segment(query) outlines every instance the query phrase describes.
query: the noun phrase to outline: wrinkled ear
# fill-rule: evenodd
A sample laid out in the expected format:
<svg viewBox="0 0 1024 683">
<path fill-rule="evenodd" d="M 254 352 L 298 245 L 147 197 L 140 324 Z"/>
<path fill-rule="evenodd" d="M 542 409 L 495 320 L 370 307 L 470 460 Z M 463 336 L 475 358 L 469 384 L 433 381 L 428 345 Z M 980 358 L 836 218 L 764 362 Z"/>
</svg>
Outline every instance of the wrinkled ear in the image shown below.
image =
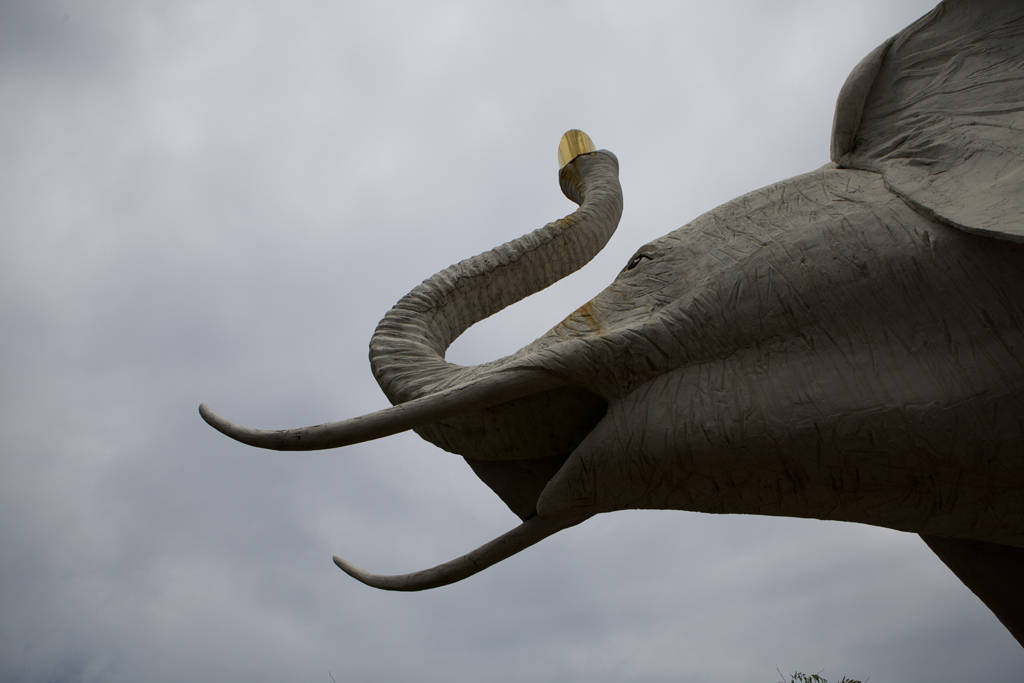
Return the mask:
<svg viewBox="0 0 1024 683">
<path fill-rule="evenodd" d="M 840 92 L 833 129 L 831 159 L 840 166 L 880 172 L 888 188 L 923 213 L 961 229 L 1001 239 L 1024 242 L 1024 3 L 995 0 L 948 0 L 872 52 L 855 69 Z"/>
</svg>

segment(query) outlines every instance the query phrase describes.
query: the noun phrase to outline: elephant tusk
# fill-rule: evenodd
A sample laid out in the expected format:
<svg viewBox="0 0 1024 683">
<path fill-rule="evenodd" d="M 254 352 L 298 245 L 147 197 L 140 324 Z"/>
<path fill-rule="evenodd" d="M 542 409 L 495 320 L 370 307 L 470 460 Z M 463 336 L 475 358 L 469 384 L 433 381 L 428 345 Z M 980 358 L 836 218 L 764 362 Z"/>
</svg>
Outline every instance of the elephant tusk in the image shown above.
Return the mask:
<svg viewBox="0 0 1024 683">
<path fill-rule="evenodd" d="M 403 591 L 417 591 L 430 589 L 461 581 L 531 546 L 561 530 L 579 523 L 583 518 L 567 523 L 534 516 L 502 535 L 466 554 L 431 568 L 406 574 L 392 575 L 373 574 L 357 567 L 337 555 L 333 557 L 334 563 L 346 573 L 366 585 L 384 590 Z"/>
<path fill-rule="evenodd" d="M 474 411 L 543 391 L 563 386 L 564 382 L 548 375 L 520 370 L 511 370 L 493 376 L 424 396 L 381 410 L 345 420 L 300 428 L 273 430 L 251 428 L 233 422 L 215 413 L 205 403 L 199 406 L 199 414 L 211 427 L 235 440 L 252 446 L 283 451 L 297 451 L 329 449 L 372 440 L 436 422 L 441 419 Z"/>
</svg>

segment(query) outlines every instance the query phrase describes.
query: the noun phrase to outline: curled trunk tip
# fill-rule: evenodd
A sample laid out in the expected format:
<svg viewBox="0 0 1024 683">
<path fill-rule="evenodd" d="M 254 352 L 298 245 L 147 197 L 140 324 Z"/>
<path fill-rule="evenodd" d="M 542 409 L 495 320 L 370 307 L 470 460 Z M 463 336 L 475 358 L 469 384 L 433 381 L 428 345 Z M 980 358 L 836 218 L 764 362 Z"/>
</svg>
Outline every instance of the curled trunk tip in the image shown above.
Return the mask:
<svg viewBox="0 0 1024 683">
<path fill-rule="evenodd" d="M 563 134 L 558 146 L 558 166 L 560 170 L 580 155 L 592 152 L 597 150 L 591 138 L 583 131 L 576 129 L 572 129 Z"/>
</svg>

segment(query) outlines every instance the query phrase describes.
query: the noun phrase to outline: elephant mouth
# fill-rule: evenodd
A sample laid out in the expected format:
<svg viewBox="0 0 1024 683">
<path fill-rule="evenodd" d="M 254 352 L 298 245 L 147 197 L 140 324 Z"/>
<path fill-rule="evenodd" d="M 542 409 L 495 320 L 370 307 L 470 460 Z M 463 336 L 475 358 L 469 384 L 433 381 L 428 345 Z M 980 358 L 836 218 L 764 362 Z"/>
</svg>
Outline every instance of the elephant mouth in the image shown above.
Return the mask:
<svg viewBox="0 0 1024 683">
<path fill-rule="evenodd" d="M 450 421 L 446 420 L 416 431 L 427 440 L 463 456 L 476 475 L 503 500 L 510 509 L 524 521 L 536 513 L 536 505 L 542 491 L 576 448 L 603 418 L 607 410 L 608 401 L 586 389 L 570 386 L 563 386 L 479 411 Z"/>
</svg>

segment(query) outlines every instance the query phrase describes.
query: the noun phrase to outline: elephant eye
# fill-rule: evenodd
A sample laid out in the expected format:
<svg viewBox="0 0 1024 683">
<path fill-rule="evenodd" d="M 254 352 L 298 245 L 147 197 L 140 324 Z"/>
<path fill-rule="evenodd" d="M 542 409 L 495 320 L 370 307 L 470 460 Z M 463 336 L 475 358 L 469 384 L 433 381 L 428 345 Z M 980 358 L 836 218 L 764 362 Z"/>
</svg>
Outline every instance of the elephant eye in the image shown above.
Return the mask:
<svg viewBox="0 0 1024 683">
<path fill-rule="evenodd" d="M 637 267 L 642 261 L 647 260 L 651 260 L 653 257 L 645 253 L 636 253 L 630 260 L 624 270 L 631 270 Z"/>
</svg>

